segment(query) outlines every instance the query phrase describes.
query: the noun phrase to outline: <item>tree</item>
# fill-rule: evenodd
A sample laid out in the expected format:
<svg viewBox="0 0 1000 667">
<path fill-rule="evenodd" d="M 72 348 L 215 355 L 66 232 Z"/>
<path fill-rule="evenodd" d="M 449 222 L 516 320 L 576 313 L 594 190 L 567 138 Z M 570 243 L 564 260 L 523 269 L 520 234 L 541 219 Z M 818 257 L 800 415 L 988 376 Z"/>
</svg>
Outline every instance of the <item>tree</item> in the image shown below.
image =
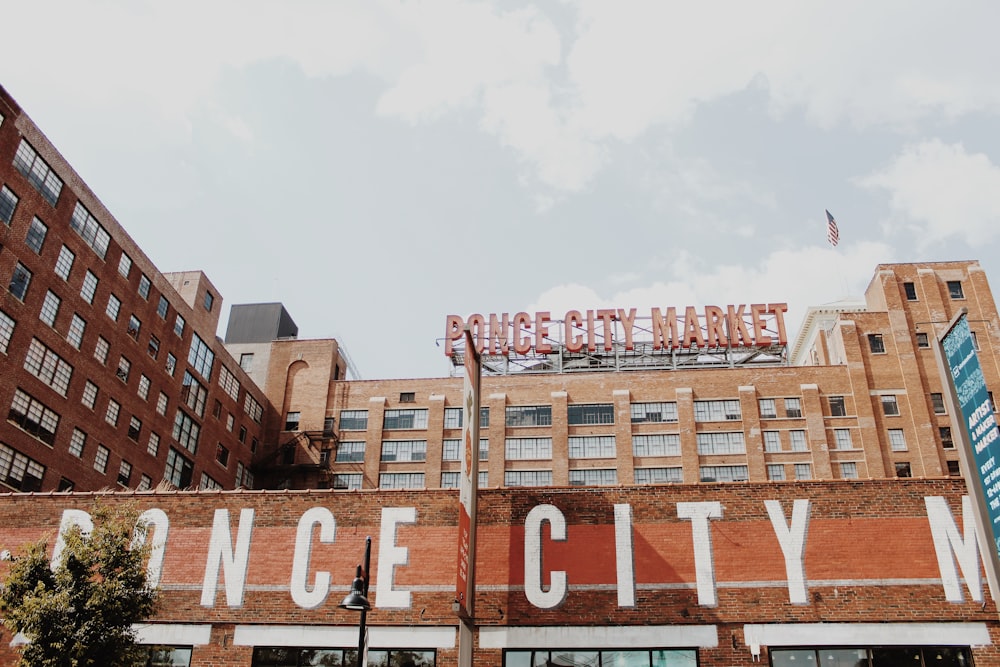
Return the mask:
<svg viewBox="0 0 1000 667">
<path fill-rule="evenodd" d="M 155 611 L 158 591 L 147 584 L 145 565 L 149 547 L 132 545 L 134 536 L 145 536 L 146 526 L 137 523 L 137 512 L 131 507 L 113 509 L 98 503 L 91 511 L 95 527 L 88 534 L 75 527 L 65 533 L 65 545 L 58 563 L 50 565 L 46 540 L 26 546 L 22 555 L 12 559 L 11 568 L 0 595 L 0 603 L 7 627 L 13 632 L 25 635 L 31 642 L 22 647 L 21 667 L 131 667 L 136 664 L 137 650 L 132 624 L 147 618 Z"/>
</svg>

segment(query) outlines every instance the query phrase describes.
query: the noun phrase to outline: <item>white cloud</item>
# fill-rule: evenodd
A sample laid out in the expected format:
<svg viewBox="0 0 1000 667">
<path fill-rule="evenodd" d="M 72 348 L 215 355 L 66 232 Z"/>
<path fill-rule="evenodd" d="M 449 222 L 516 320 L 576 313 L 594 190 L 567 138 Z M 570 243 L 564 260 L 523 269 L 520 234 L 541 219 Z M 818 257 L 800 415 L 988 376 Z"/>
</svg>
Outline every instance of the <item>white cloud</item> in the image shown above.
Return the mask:
<svg viewBox="0 0 1000 667">
<path fill-rule="evenodd" d="M 575 283 L 554 286 L 541 293 L 525 311 L 530 312 L 549 310 L 555 318 L 561 318 L 567 311 L 603 308 L 636 308 L 640 313 L 652 308 L 761 303 L 787 303 L 789 307 L 786 319 L 790 335 L 796 331 L 809 306 L 832 302 L 848 297 L 861 297 L 877 264 L 892 261 L 895 254 L 887 244 L 866 242 L 854 244 L 842 244 L 836 249 L 813 246 L 775 251 L 761 258 L 758 265 L 713 264 L 706 258 L 683 253 L 670 263 L 667 279 L 623 290 L 612 290 L 603 295 L 597 288 Z"/>
<path fill-rule="evenodd" d="M 985 240 L 991 240 L 1000 235 L 1000 169 L 983 153 L 969 153 L 962 144 L 950 144 L 934 139 L 906 146 L 887 166 L 859 180 L 859 184 L 866 188 L 884 190 L 889 193 L 892 215 L 885 225 L 889 232 L 904 233 L 913 238 L 921 249 L 930 248 L 949 238 L 959 238 L 972 247 L 977 247 Z"/>
</svg>

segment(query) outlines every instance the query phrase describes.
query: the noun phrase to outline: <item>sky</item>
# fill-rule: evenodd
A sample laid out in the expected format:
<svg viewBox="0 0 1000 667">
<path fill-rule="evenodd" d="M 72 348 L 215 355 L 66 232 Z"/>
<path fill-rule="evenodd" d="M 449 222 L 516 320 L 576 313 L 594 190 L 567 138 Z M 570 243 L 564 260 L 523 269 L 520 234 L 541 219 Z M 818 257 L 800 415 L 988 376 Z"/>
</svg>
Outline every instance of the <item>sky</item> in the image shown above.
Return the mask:
<svg viewBox="0 0 1000 667">
<path fill-rule="evenodd" d="M 440 344 L 448 315 L 549 310 L 557 317 L 569 310 L 787 302 L 790 334 L 797 330 L 807 307 L 862 295 L 878 263 L 979 259 L 991 281 L 1000 286 L 1000 53 L 1000 3 L 932 0 L 705 2 L 605 0 L 517 2 L 336 0 L 37 0 L 7 5 L 0 81 L 162 271 L 204 270 L 228 304 L 282 301 L 296 322 L 300 338 L 338 338 L 363 379 L 446 376 L 452 370 Z M 839 246 L 827 243 L 825 208 L 837 218 Z"/>
</svg>

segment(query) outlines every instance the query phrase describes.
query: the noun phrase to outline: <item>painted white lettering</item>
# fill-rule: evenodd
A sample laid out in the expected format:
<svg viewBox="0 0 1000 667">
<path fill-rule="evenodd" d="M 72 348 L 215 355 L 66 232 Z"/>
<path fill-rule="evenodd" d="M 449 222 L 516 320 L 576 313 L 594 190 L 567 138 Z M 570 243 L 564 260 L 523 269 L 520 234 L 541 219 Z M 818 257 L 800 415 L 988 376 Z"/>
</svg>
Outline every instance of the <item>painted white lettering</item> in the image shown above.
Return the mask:
<svg viewBox="0 0 1000 667">
<path fill-rule="evenodd" d="M 722 506 L 720 502 L 677 502 L 677 513 L 679 518 L 691 520 L 696 573 L 696 581 L 699 606 L 717 606 L 716 586 L 714 572 L 714 562 L 709 519 L 722 517 Z"/>
<path fill-rule="evenodd" d="M 810 513 L 810 503 L 808 499 L 795 499 L 793 505 L 791 525 L 787 524 L 780 502 L 776 500 L 766 500 L 765 505 L 775 533 L 784 556 L 788 584 L 789 600 L 792 604 L 808 604 L 807 586 L 804 568 L 804 553 Z"/>
<path fill-rule="evenodd" d="M 409 608 L 411 604 L 411 596 L 410 591 L 394 589 L 394 570 L 397 565 L 404 566 L 408 564 L 408 547 L 396 546 L 397 528 L 399 524 L 416 524 L 416 507 L 401 507 L 399 508 L 383 508 L 379 540 L 376 606 L 384 608 Z"/>
<path fill-rule="evenodd" d="M 215 510 L 212 532 L 210 538 L 202 590 L 201 605 L 207 607 L 214 606 L 218 582 L 220 565 L 223 569 L 227 606 L 238 607 L 242 605 L 255 510 L 246 508 L 241 510 L 235 548 L 231 538 L 229 511 L 225 509 Z"/>
<path fill-rule="evenodd" d="M 972 505 L 969 496 L 963 496 L 962 503 L 964 538 L 960 535 L 950 508 L 943 497 L 925 497 L 925 504 L 946 599 L 950 602 L 958 603 L 963 602 L 963 594 L 955 564 L 957 560 L 973 601 L 983 602 L 983 594 L 978 543 L 974 525 Z"/>
<path fill-rule="evenodd" d="M 635 588 L 632 516 L 631 506 L 627 504 L 614 504 L 616 560 L 618 603 L 618 607 L 635 607 Z"/>
<path fill-rule="evenodd" d="M 565 598 L 568 589 L 566 572 L 553 570 L 550 574 L 550 584 L 547 592 L 542 585 L 543 559 L 542 543 L 542 524 L 547 521 L 550 526 L 551 540 L 556 541 L 566 541 L 567 533 L 565 517 L 559 509 L 552 505 L 546 504 L 537 506 L 530 510 L 525 520 L 525 531 L 524 548 L 525 596 L 531 604 L 538 608 L 547 609 L 559 606 Z"/>
<path fill-rule="evenodd" d="M 290 590 L 293 601 L 301 608 L 312 609 L 321 605 L 327 597 L 330 588 L 331 574 L 326 571 L 317 571 L 311 590 L 307 583 L 309 571 L 314 529 L 317 524 L 320 528 L 319 543 L 328 544 L 335 540 L 336 524 L 334 516 L 326 507 L 313 507 L 302 514 L 297 527 L 290 585 Z"/>
<path fill-rule="evenodd" d="M 62 559 L 62 555 L 65 548 L 65 535 L 72 527 L 78 527 L 84 535 L 89 534 L 93 529 L 93 521 L 91 515 L 85 511 L 81 510 L 68 509 L 63 511 L 58 532 L 56 539 L 50 564 L 53 571 L 54 571 Z"/>
<path fill-rule="evenodd" d="M 148 561 L 146 569 L 146 576 L 148 584 L 152 587 L 158 586 L 161 578 L 163 562 L 165 555 L 165 551 L 169 530 L 169 518 L 162 509 L 152 508 L 141 513 L 138 518 L 137 524 L 144 525 L 144 530 L 137 529 L 133 537 L 132 548 L 145 544 L 152 534 Z"/>
</svg>

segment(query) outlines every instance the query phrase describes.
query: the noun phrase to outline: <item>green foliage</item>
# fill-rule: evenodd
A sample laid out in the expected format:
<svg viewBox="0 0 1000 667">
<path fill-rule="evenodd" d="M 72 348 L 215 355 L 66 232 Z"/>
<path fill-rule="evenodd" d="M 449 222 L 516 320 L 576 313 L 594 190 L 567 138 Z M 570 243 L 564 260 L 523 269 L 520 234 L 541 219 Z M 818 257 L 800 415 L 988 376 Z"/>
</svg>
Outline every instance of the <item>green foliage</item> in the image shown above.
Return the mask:
<svg viewBox="0 0 1000 667">
<path fill-rule="evenodd" d="M 7 627 L 14 633 L 20 632 L 30 639 L 30 644 L 22 647 L 21 667 L 130 667 L 135 664 L 136 648 L 132 624 L 147 618 L 155 611 L 158 592 L 147 584 L 144 565 L 148 547 L 131 548 L 133 534 L 146 532 L 144 527 L 136 527 L 137 513 L 132 507 L 112 509 L 98 503 L 92 510 L 94 529 L 88 535 L 75 528 L 65 534 L 65 547 L 55 569 L 50 566 L 47 544 L 43 541 L 26 546 L 22 555 L 15 557 L 0 596 L 0 605 Z"/>
</svg>

